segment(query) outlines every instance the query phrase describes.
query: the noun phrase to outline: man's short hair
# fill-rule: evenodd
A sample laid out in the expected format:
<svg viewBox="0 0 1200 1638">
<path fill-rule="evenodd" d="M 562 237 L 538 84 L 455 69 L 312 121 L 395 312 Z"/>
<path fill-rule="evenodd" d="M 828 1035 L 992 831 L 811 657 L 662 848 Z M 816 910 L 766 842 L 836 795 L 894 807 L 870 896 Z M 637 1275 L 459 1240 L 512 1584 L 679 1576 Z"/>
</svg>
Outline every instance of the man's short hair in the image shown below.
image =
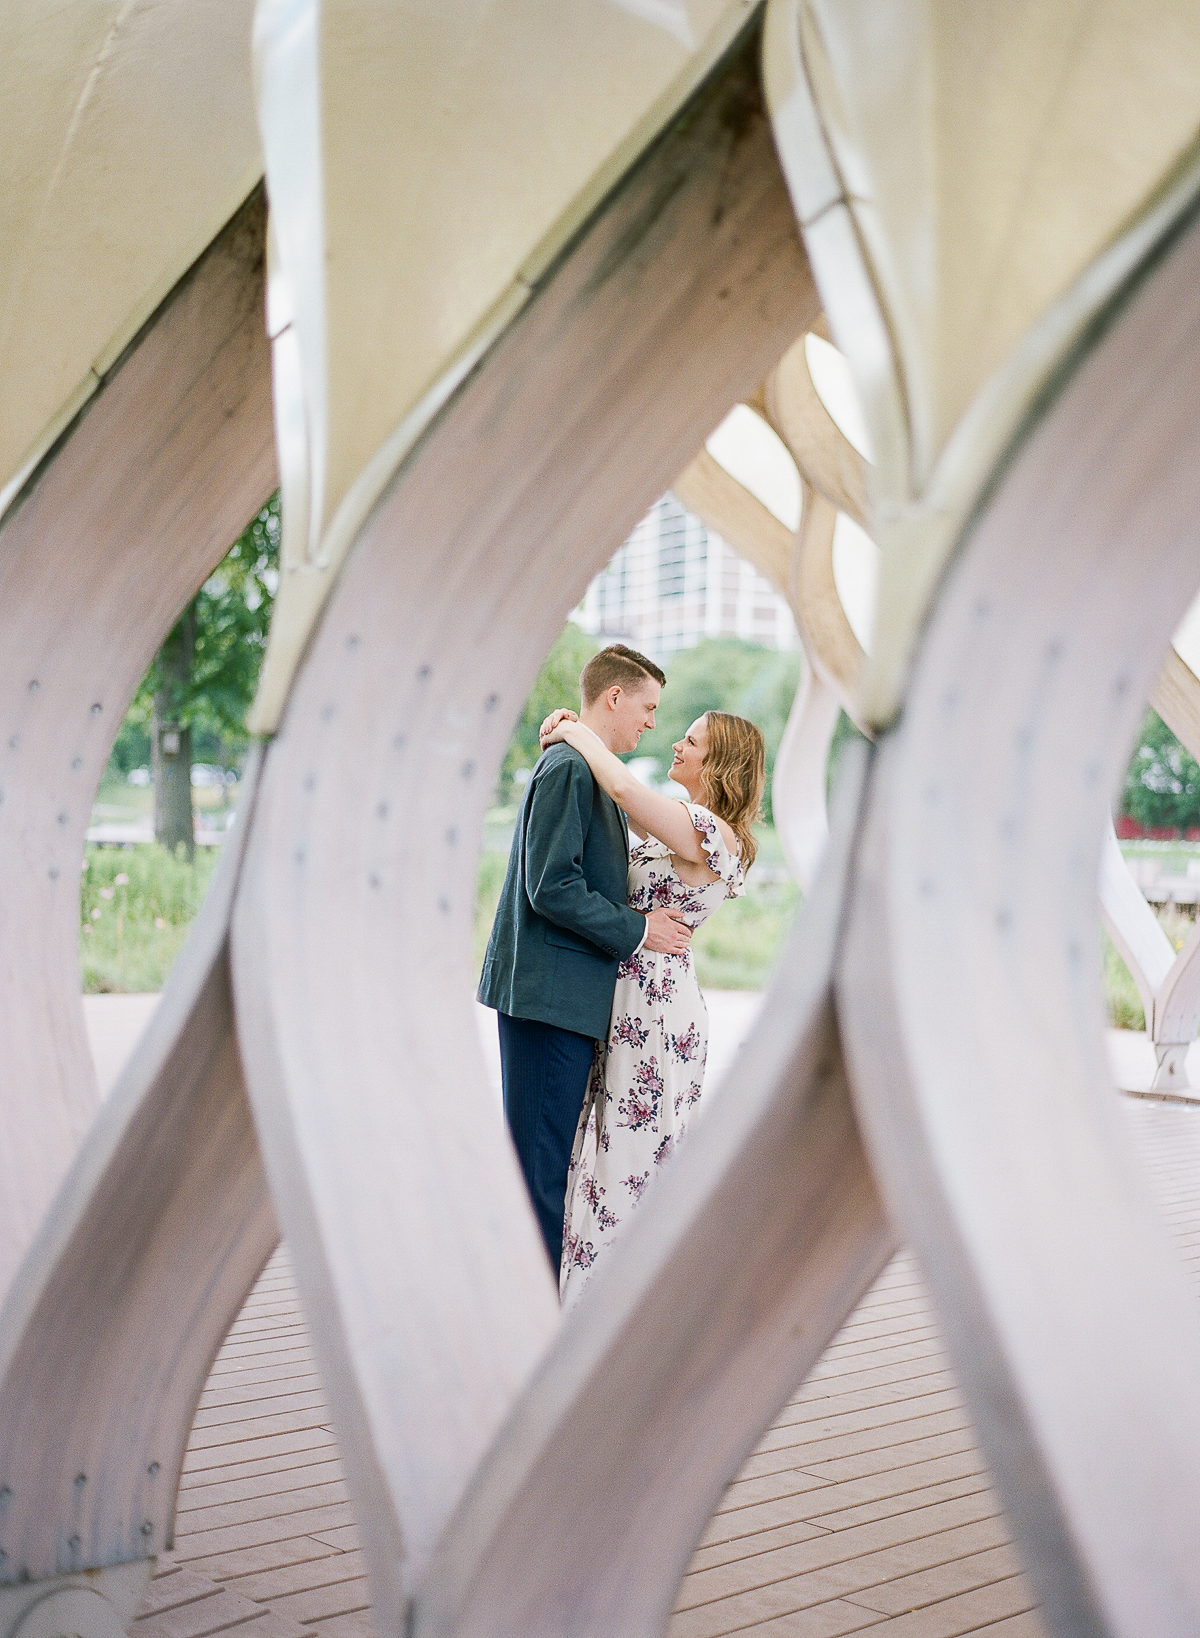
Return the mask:
<svg viewBox="0 0 1200 1638">
<path fill-rule="evenodd" d="M 582 702 L 585 708 L 616 684 L 626 691 L 634 691 L 651 679 L 664 687 L 666 680 L 663 671 L 644 655 L 622 644 L 613 644 L 599 651 L 585 666 L 580 678 Z"/>
</svg>

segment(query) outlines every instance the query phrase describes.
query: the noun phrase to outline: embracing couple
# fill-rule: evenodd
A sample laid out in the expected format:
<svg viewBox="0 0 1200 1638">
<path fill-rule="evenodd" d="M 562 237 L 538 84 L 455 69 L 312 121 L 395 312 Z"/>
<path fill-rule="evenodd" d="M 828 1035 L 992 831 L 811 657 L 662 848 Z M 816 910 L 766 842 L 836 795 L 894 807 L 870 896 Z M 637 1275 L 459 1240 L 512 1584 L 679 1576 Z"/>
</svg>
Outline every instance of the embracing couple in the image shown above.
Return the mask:
<svg viewBox="0 0 1200 1638">
<path fill-rule="evenodd" d="M 665 674 L 646 657 L 619 644 L 597 653 L 581 673 L 581 712 L 557 710 L 541 724 L 541 755 L 525 791 L 481 980 L 479 1000 L 497 1011 L 505 1113 L 564 1304 L 571 1303 L 685 1130 L 703 1094 L 708 1019 L 689 948 L 692 933 L 725 898 L 740 895 L 757 847 L 750 828 L 758 814 L 764 783 L 764 743 L 759 729 L 745 719 L 713 710 L 699 717 L 676 746 L 669 777 L 686 791 L 687 801 L 651 792 L 620 761 L 653 726 Z"/>
</svg>

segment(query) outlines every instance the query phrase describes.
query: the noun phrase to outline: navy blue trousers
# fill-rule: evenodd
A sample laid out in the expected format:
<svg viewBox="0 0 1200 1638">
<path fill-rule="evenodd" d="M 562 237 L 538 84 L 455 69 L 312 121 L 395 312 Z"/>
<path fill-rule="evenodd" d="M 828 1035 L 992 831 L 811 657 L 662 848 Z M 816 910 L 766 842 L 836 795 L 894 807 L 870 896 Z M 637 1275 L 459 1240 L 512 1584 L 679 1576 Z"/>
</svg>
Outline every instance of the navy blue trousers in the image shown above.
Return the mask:
<svg viewBox="0 0 1200 1638">
<path fill-rule="evenodd" d="M 595 1044 L 592 1038 L 535 1020 L 521 1019 L 497 1013 L 505 1113 L 556 1280 L 561 1259 L 566 1180 L 575 1133 L 586 1090 Z"/>
</svg>

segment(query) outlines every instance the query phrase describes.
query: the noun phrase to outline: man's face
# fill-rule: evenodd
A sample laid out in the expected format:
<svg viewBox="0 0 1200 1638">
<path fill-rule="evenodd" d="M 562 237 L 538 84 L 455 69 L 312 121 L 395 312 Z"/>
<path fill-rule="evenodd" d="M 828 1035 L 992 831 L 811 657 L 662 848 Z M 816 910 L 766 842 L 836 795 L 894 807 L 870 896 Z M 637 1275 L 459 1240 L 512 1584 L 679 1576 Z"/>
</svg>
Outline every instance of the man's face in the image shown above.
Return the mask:
<svg viewBox="0 0 1200 1638">
<path fill-rule="evenodd" d="M 646 678 L 645 682 L 635 690 L 615 690 L 612 749 L 617 753 L 626 753 L 636 750 L 642 734 L 655 727 L 655 713 L 661 694 L 661 687 L 654 679 Z"/>
</svg>

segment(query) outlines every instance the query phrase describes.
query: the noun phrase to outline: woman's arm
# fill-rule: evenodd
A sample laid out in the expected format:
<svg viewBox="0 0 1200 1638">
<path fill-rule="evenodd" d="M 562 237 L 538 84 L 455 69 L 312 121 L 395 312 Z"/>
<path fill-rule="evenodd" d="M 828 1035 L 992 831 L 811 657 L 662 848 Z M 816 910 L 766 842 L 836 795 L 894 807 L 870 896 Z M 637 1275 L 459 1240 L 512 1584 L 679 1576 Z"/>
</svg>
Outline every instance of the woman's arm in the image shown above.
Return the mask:
<svg viewBox="0 0 1200 1638">
<path fill-rule="evenodd" d="M 600 786 L 617 804 L 640 830 L 661 840 L 678 856 L 691 862 L 708 864 L 685 802 L 660 795 L 642 785 L 592 731 L 579 722 L 563 719 L 542 740 L 542 746 L 562 740 L 583 756 Z"/>
</svg>

